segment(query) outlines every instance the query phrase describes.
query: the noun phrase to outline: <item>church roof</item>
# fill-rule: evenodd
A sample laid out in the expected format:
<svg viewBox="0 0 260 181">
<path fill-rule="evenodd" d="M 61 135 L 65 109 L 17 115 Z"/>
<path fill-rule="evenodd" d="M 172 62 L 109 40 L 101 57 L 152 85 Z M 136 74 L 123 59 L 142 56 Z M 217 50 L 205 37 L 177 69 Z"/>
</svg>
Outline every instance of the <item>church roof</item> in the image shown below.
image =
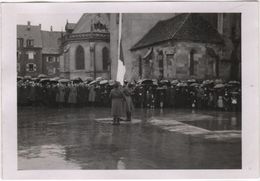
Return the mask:
<svg viewBox="0 0 260 181">
<path fill-rule="evenodd" d="M 63 34 L 61 32 L 47 31 L 42 31 L 42 44 L 43 42 L 42 54 L 58 54 L 59 52 L 60 41 L 61 42 L 59 39 L 61 38 L 61 34 Z"/>
<path fill-rule="evenodd" d="M 39 26 L 29 25 L 31 26 L 25 25 L 17 25 L 17 38 L 23 38 L 25 43 L 27 39 L 33 39 L 34 41 L 34 47 L 40 47 L 41 49 L 42 45 L 41 32 L 41 27 Z"/>
<path fill-rule="evenodd" d="M 65 27 L 66 30 L 69 30 L 73 31 L 76 25 L 76 23 L 67 23 Z"/>
<path fill-rule="evenodd" d="M 176 41 L 187 41 L 191 42 L 212 43 L 216 44 L 223 43 L 223 39 L 216 29 L 212 27 L 210 23 L 202 18 L 199 14 L 193 13 L 184 13 L 171 18 L 166 20 L 160 21 L 144 35 L 142 39 L 135 44 L 130 50 L 135 50 L 147 47 L 167 41 L 171 40 Z"/>
</svg>

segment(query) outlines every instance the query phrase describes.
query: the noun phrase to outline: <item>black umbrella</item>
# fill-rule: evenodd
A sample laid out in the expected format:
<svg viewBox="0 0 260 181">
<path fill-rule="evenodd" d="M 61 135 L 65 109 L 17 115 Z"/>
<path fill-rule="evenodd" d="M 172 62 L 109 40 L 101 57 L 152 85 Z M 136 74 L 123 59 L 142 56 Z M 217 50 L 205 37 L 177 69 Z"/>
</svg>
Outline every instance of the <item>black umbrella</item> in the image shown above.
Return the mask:
<svg viewBox="0 0 260 181">
<path fill-rule="evenodd" d="M 142 80 L 141 80 L 137 83 L 146 84 L 153 84 L 153 80 L 148 79 L 144 79 Z"/>
<path fill-rule="evenodd" d="M 45 83 L 50 82 L 50 79 L 46 78 L 45 79 L 41 79 L 40 82 L 41 83 Z"/>
<path fill-rule="evenodd" d="M 72 79 L 72 82 L 75 83 L 79 83 L 83 82 L 81 78 L 79 77 Z"/>
</svg>

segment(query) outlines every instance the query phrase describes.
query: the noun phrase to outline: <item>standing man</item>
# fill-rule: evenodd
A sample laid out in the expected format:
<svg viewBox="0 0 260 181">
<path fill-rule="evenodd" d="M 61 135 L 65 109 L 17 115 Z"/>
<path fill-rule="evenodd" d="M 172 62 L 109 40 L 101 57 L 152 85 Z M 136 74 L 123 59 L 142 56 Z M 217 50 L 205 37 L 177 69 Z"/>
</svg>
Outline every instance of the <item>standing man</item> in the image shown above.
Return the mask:
<svg viewBox="0 0 260 181">
<path fill-rule="evenodd" d="M 131 96 L 131 91 L 132 93 L 131 87 L 129 82 L 126 87 L 123 90 L 124 97 L 125 99 L 125 103 L 124 105 L 126 113 L 126 121 L 131 121 L 131 117 L 133 109 L 134 108 Z"/>
<path fill-rule="evenodd" d="M 123 102 L 124 96 L 122 92 L 119 87 L 119 82 L 115 82 L 114 88 L 111 90 L 109 98 L 110 96 L 111 100 L 111 113 L 113 117 L 113 125 L 120 125 L 120 118 L 123 114 Z"/>
</svg>

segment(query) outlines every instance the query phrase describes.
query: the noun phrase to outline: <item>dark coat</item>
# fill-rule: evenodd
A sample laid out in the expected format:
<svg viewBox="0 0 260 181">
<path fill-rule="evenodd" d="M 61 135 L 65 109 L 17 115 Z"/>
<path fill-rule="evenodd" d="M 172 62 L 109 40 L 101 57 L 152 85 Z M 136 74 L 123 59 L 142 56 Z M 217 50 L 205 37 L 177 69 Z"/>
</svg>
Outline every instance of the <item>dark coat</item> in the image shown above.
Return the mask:
<svg viewBox="0 0 260 181">
<path fill-rule="evenodd" d="M 110 93 L 110 97 L 112 102 L 111 107 L 111 113 L 113 117 L 119 117 L 123 116 L 124 112 L 123 111 L 123 104 L 124 96 L 121 90 L 117 88 L 118 89 L 112 89 Z"/>
</svg>

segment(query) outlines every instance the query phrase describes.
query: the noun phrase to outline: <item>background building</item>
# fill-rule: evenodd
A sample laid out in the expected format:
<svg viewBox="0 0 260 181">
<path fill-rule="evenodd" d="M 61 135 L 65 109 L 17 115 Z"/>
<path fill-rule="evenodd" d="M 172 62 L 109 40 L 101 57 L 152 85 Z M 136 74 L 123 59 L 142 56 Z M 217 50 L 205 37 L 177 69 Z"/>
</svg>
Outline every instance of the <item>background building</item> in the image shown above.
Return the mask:
<svg viewBox="0 0 260 181">
<path fill-rule="evenodd" d="M 186 13 L 182 14 L 123 14 L 123 32 L 122 41 L 126 64 L 127 68 L 126 79 L 152 78 L 173 79 L 187 79 L 191 78 L 204 79 L 220 78 L 227 79 L 241 79 L 241 55 L 240 57 L 241 19 L 240 14 L 225 14 L 207 13 L 193 14 Z"/>
<path fill-rule="evenodd" d="M 28 21 L 28 25 L 17 25 L 17 74 L 20 76 L 29 76 L 36 77 L 40 74 L 45 74 L 51 77 L 58 76 L 59 74 L 59 48 L 61 44 L 61 32 L 53 32 L 51 27 L 51 31 L 41 31 L 41 25 L 36 26 L 32 24 Z"/>
<path fill-rule="evenodd" d="M 79 77 L 83 79 L 87 77 L 94 77 L 92 78 L 102 77 L 108 79 L 115 78 L 116 75 L 110 73 L 112 72 L 116 72 L 114 63 L 117 59 L 115 54 L 117 54 L 117 43 L 118 37 L 117 30 L 116 15 L 110 14 L 101 14 L 98 13 L 94 14 L 83 14 L 82 16 L 76 24 L 67 22 L 65 29 L 66 31 L 63 37 L 62 42 L 62 49 L 63 51 L 60 58 L 61 60 L 60 66 L 61 70 L 60 75 L 62 77 L 73 79 Z M 113 27 L 110 26 L 113 19 Z M 113 61 L 111 61 L 111 57 L 113 57 Z"/>
<path fill-rule="evenodd" d="M 29 21 L 27 25 L 18 25 L 17 28 L 17 72 L 19 76 L 23 76 L 27 75 L 32 76 L 36 76 L 41 73 L 42 73 L 42 44 L 41 29 L 41 25 L 37 26 L 32 26 L 30 22 Z"/>
</svg>

